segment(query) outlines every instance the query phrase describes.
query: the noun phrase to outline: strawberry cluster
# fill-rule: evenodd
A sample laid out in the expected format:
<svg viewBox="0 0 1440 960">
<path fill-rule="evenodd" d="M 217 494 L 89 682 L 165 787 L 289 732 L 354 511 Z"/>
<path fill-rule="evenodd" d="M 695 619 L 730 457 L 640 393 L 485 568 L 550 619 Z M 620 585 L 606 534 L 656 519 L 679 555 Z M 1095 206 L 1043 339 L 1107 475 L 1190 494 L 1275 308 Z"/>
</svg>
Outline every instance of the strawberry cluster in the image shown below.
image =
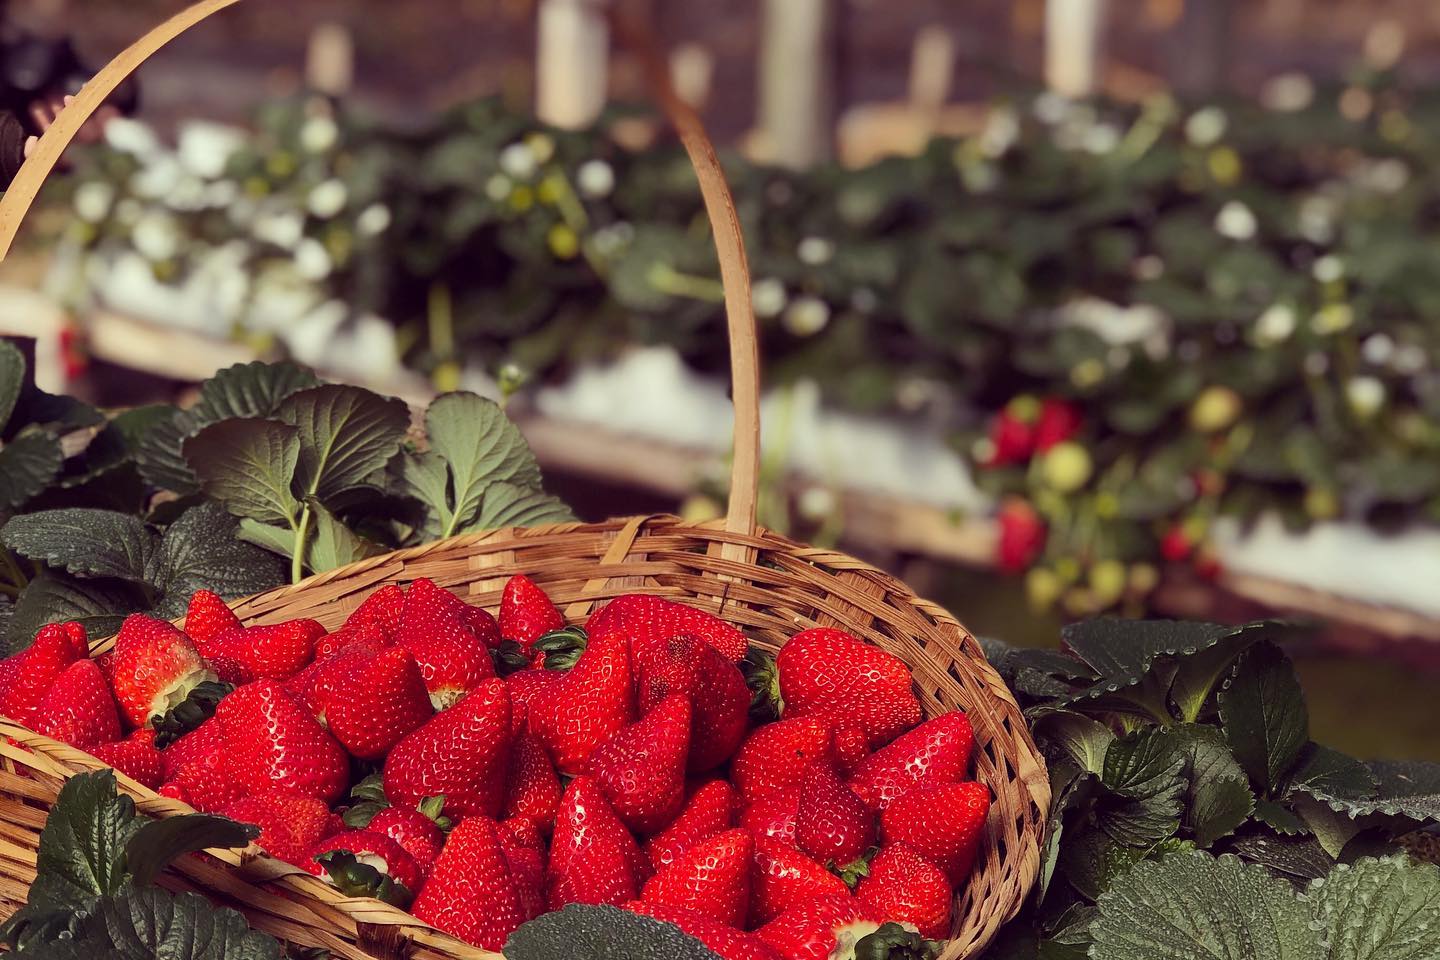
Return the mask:
<svg viewBox="0 0 1440 960">
<path fill-rule="evenodd" d="M 974 737 L 967 717 L 959 711 L 925 720 L 904 662 L 838 629 L 814 628 L 794 635 L 773 659 L 751 647 L 739 629 L 698 609 L 646 594 L 619 596 L 574 626 L 527 577 L 506 584 L 498 618 L 426 580 L 375 590 L 334 633 L 309 619 L 246 628 L 214 593 L 195 593 L 182 630 L 140 614 L 125 621 L 112 651 L 90 660 L 84 630 L 74 624 L 46 627 L 26 651 L 0 663 L 0 713 L 93 754 L 142 784 L 195 807 L 258 825 L 264 850 L 326 879 L 349 896 L 377 896 L 472 944 L 497 951 L 520 924 L 570 903 L 615 905 L 676 924 L 726 959 L 817 960 L 876 931 L 918 944 L 949 935 L 956 888 L 968 876 L 991 801 L 987 788 L 967 779 Z"/>
</svg>

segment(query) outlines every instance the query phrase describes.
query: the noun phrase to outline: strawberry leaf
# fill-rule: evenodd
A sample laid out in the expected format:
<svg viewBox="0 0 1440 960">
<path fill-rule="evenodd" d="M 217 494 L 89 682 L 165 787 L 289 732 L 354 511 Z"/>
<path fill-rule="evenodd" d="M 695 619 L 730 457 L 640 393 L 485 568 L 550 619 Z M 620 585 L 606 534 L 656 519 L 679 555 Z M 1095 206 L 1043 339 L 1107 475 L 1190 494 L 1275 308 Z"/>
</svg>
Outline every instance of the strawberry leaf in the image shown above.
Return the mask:
<svg viewBox="0 0 1440 960">
<path fill-rule="evenodd" d="M 60 791 L 41 835 L 35 875 L 28 901 L 44 908 L 59 908 L 79 911 L 86 908 L 98 897 L 120 892 L 128 876 L 125 850 L 144 822 L 138 818 L 133 800 L 117 793 L 113 771 L 109 770 L 73 776 Z"/>
<path fill-rule="evenodd" d="M 717 955 L 674 925 L 613 907 L 571 904 L 558 911 L 545 914 L 519 927 L 507 940 L 503 952 L 507 960 L 554 960 L 560 956 L 571 960 L 694 960 L 720 960 Z"/>
<path fill-rule="evenodd" d="M 238 522 L 217 504 L 207 502 L 191 508 L 167 528 L 159 547 L 154 582 L 163 595 L 162 616 L 180 615 L 191 594 L 200 589 L 207 589 L 230 599 L 264 591 L 286 582 L 284 567 L 273 555 L 237 539 Z"/>
<path fill-rule="evenodd" d="M 1290 777 L 1290 789 L 1344 799 L 1359 800 L 1375 797 L 1378 785 L 1375 777 L 1363 762 L 1312 741 L 1304 749 Z"/>
<path fill-rule="evenodd" d="M 200 895 L 192 893 L 174 894 L 154 886 L 101 899 L 93 913 L 79 923 L 75 938 L 88 949 L 88 955 L 121 960 L 147 960 L 154 957 L 169 960 L 281 960 L 281 945 L 273 938 L 249 928 L 243 916 L 233 909 L 219 908 Z"/>
<path fill-rule="evenodd" d="M 232 419 L 210 425 L 183 443 L 184 456 L 207 494 L 220 502 L 233 514 L 266 522 L 282 522 L 294 526 L 300 507 L 291 486 L 300 458 L 299 432 L 295 427 L 274 421 L 257 419 Z"/>
<path fill-rule="evenodd" d="M 59 473 L 64 459 L 59 439 L 48 431 L 32 430 L 0 447 L 0 511 L 10 510 L 20 506 L 44 490 Z"/>
<path fill-rule="evenodd" d="M 0 434 L 2 436 L 26 382 L 27 366 L 24 356 L 15 345 L 0 338 Z"/>
<path fill-rule="evenodd" d="M 1113 796 L 1103 805 L 1098 818 L 1099 826 L 1118 843 L 1136 847 L 1147 846 L 1173 835 L 1180 826 L 1181 797 L 1187 785 L 1183 773 L 1187 760 L 1182 741 L 1164 730 L 1142 730 L 1113 742 L 1106 753 L 1102 782 Z"/>
<path fill-rule="evenodd" d="M 1251 649 L 1240 659 L 1220 695 L 1219 705 L 1223 731 L 1232 750 L 1258 792 L 1269 795 L 1283 783 L 1285 776 L 1308 741 L 1308 715 L 1303 694 L 1288 657 L 1274 644 L 1268 641 Z"/>
<path fill-rule="evenodd" d="M 1311 914 L 1287 882 L 1273 878 L 1263 867 L 1250 865 L 1233 856 L 1214 857 L 1198 852 L 1172 854 L 1157 861 L 1142 861 L 1123 876 L 1098 901 L 1099 915 L 1090 929 L 1095 941 L 1094 954 L 1112 960 L 1209 960 L 1244 957 L 1253 960 L 1318 960 L 1318 935 L 1310 928 Z"/>
<path fill-rule="evenodd" d="M 1372 796 L 1364 798 L 1338 796 L 1320 786 L 1306 786 L 1301 788 L 1332 809 L 1351 817 L 1372 815 L 1401 818 L 1418 823 L 1440 823 L 1440 764 L 1420 761 L 1374 761 L 1367 765 L 1376 783 L 1376 790 Z"/>
<path fill-rule="evenodd" d="M 1388 958 L 1415 958 L 1440 956 L 1440 875 L 1440 867 L 1415 863 L 1402 856 L 1360 860 L 1351 865 L 1337 865 L 1328 875 L 1312 884 L 1305 896 L 1329 960 L 1384 960 Z"/>
<path fill-rule="evenodd" d="M 75 578 L 60 572 L 45 571 L 31 581 L 16 604 L 6 627 L 6 652 L 12 654 L 27 647 L 42 626 L 55 622 L 78 621 L 92 638 L 114 634 L 125 615 L 143 608 L 144 602 L 132 585 L 116 580 Z"/>
<path fill-rule="evenodd" d="M 1309 881 L 1326 875 L 1334 865 L 1334 861 L 1312 836 L 1283 836 L 1263 828 L 1255 828 L 1237 837 L 1229 846 L 1229 851 L 1248 861 L 1265 867 L 1274 873 L 1304 881 Z"/>
<path fill-rule="evenodd" d="M 139 517 L 115 511 L 86 508 L 71 508 L 35 512 L 14 517 L 0 531 L 0 540 L 13 551 L 80 577 L 106 577 L 141 583 L 149 581 L 158 538 Z"/>
<path fill-rule="evenodd" d="M 1256 821 L 1265 825 L 1276 832 L 1287 836 L 1308 833 L 1305 823 L 1290 809 L 1275 801 L 1262 799 L 1257 801 L 1253 816 Z"/>
<path fill-rule="evenodd" d="M 316 573 L 333 569 L 385 552 L 385 548 L 356 534 L 316 500 L 312 498 L 308 502 L 311 508 L 315 529 L 315 536 L 308 545 L 306 555 L 306 566 L 311 572 Z"/>
<path fill-rule="evenodd" d="M 292 474 L 302 496 L 317 498 L 333 510 L 354 500 L 356 492 L 374 488 L 370 481 L 398 453 L 411 421 L 407 405 L 397 398 L 387 398 L 358 387 L 328 384 L 297 391 L 281 403 L 276 416 L 295 429 L 298 440 L 298 463 Z"/>
<path fill-rule="evenodd" d="M 1100 775 L 1104 770 L 1106 754 L 1115 738 L 1111 730 L 1103 724 L 1077 713 L 1066 711 L 1047 714 L 1035 722 L 1036 733 L 1063 751 L 1079 768 Z"/>
<path fill-rule="evenodd" d="M 134 885 L 144 887 L 153 884 L 163 869 L 183 855 L 208 849 L 241 849 L 259 836 L 259 828 L 222 817 L 200 814 L 190 814 L 151 821 L 138 828 L 126 846 L 126 860 Z"/>
</svg>

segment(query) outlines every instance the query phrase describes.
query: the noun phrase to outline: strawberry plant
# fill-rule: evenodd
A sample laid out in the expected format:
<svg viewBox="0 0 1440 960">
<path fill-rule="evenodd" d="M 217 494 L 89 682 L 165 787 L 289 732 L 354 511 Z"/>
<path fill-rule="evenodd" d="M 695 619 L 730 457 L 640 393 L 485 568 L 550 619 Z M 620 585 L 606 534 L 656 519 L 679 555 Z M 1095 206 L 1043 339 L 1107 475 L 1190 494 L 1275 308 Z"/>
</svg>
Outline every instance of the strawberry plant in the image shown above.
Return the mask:
<svg viewBox="0 0 1440 960">
<path fill-rule="evenodd" d="M 1064 652 L 990 647 L 991 658 L 1018 695 L 1049 762 L 1054 797 L 1040 881 L 1025 914 L 993 954 L 1005 958 L 1096 955 L 1117 957 L 1243 955 L 1257 958 L 1421 956 L 1440 949 L 1440 933 L 1418 918 L 1440 908 L 1440 868 L 1408 860 L 1403 853 L 1440 822 L 1440 764 L 1356 760 L 1310 740 L 1305 699 L 1280 642 L 1297 631 L 1287 623 L 1259 622 L 1236 627 L 1200 623 L 1100 620 L 1071 626 L 1063 632 Z M 1247 952 L 1211 954 L 1202 929 L 1246 931 L 1260 938 Z M 1360 896 L 1389 919 L 1362 929 L 1348 927 Z M 1277 927 L 1260 920 L 1262 912 L 1280 918 Z"/>
</svg>

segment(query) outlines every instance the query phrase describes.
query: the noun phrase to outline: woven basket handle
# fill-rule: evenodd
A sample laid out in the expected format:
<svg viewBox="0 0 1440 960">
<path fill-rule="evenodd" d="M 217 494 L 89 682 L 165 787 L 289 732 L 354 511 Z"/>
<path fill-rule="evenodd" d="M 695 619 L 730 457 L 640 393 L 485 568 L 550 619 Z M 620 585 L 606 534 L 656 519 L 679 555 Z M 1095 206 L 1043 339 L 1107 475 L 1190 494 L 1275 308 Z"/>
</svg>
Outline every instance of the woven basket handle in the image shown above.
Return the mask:
<svg viewBox="0 0 1440 960">
<path fill-rule="evenodd" d="M 725 527 L 729 532 L 750 534 L 755 528 L 759 462 L 759 373 L 757 333 L 751 302 L 749 269 L 735 205 L 713 147 L 696 112 L 674 92 L 667 65 L 649 31 L 635 20 L 614 14 L 615 30 L 643 62 L 654 96 L 676 130 L 694 166 L 714 235 L 722 278 L 729 329 L 734 409 L 734 450 L 730 496 Z M 240 0 L 201 0 L 161 24 L 117 56 L 83 87 L 73 103 L 59 114 L 0 201 L 0 261 L 9 253 L 20 224 L 47 178 L 76 134 L 112 93 L 150 57 L 189 28 Z M 724 551 L 743 563 L 745 550 L 726 543 Z"/>
</svg>

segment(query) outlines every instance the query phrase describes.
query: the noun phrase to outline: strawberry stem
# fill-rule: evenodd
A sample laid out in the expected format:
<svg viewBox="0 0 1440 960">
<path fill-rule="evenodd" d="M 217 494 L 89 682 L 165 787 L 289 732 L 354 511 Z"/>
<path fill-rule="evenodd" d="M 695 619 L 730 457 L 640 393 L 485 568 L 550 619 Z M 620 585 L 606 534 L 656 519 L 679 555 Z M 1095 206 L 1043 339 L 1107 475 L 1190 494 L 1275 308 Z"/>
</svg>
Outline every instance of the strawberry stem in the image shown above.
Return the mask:
<svg viewBox="0 0 1440 960">
<path fill-rule="evenodd" d="M 292 554 L 291 575 L 293 583 L 298 583 L 303 577 L 304 563 L 311 513 L 310 505 L 306 503 L 302 509 L 296 530 L 294 548 Z"/>
</svg>

